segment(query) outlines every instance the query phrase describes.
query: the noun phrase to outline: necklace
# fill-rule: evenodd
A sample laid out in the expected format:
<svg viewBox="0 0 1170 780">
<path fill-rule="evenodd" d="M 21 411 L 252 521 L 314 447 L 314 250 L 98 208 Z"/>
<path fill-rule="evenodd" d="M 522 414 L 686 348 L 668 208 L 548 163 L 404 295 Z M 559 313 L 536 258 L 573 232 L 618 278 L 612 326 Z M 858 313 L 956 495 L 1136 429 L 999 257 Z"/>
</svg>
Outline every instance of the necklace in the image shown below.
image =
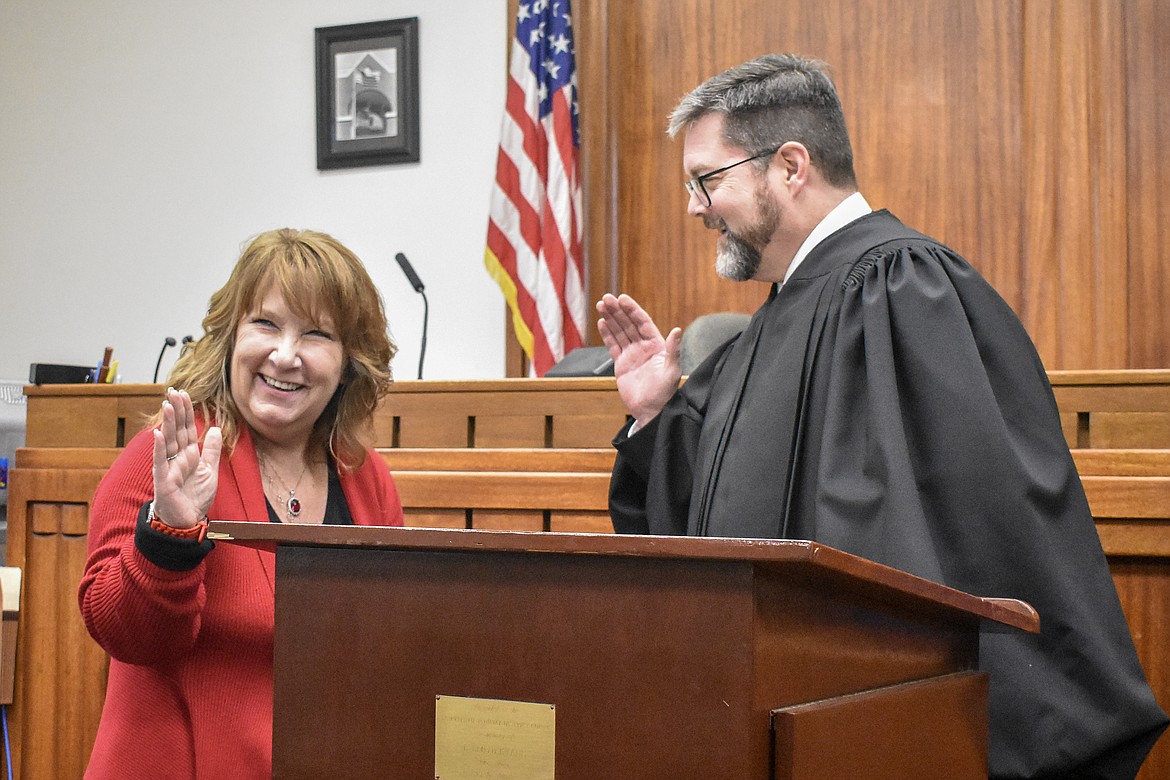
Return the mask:
<svg viewBox="0 0 1170 780">
<path fill-rule="evenodd" d="M 301 515 L 301 501 L 296 497 L 296 491 L 307 470 L 309 464 L 306 462 L 293 487 L 289 488 L 277 473 L 275 480 L 267 464 L 257 451 L 258 460 L 263 474 L 277 494 L 277 503 L 284 503 L 288 521 L 293 522 Z M 287 499 L 277 488 L 277 484 L 289 493 Z"/>
</svg>

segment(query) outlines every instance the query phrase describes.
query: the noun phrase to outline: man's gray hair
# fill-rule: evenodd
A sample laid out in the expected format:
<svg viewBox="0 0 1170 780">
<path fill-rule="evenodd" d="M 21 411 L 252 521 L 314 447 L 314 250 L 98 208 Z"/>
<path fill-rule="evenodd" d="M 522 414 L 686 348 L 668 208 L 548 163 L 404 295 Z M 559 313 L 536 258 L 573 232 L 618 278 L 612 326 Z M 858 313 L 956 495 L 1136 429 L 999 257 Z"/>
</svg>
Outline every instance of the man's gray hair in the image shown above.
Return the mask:
<svg viewBox="0 0 1170 780">
<path fill-rule="evenodd" d="M 709 79 L 684 97 L 669 117 L 668 132 L 672 138 L 708 113 L 724 114 L 724 137 L 730 144 L 741 147 L 749 154 L 758 154 L 789 141 L 798 141 L 807 148 L 813 163 L 830 185 L 856 187 L 852 151 L 838 95 L 825 63 L 789 54 L 772 54 L 753 59 Z"/>
</svg>

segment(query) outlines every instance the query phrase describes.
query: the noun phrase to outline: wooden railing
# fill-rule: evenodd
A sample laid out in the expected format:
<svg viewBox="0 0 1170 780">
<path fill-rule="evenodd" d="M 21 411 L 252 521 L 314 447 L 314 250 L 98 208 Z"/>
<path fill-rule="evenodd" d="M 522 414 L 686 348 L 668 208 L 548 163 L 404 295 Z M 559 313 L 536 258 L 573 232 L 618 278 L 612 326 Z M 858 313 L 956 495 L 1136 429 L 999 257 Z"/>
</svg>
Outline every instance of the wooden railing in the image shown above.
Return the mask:
<svg viewBox="0 0 1170 780">
<path fill-rule="evenodd" d="M 613 378 L 583 379 L 501 380 L 460 382 L 396 382 L 374 421 L 377 448 L 605 448 L 625 417 Z M 1170 448 L 1170 370 L 1133 370 L 1129 371 L 1056 371 L 1048 372 L 1070 448 Z M 147 416 L 158 410 L 163 388 L 157 385 L 62 385 L 28 388 L 28 423 L 26 437 L 27 447 L 120 447 L 142 427 Z"/>
<path fill-rule="evenodd" d="M 608 482 L 614 454 L 609 442 L 626 417 L 611 379 L 399 383 L 383 405 L 376 422 L 378 452 L 394 474 L 410 526 L 611 533 L 607 509 Z M 16 694 L 10 713 L 12 751 L 22 778 L 80 778 L 94 737 L 104 692 L 106 656 L 84 631 L 76 604 L 76 588 L 85 561 L 89 503 L 103 472 L 160 401 L 160 386 L 29 387 L 28 448 L 19 451 L 10 479 L 8 561 L 25 569 Z M 1147 676 L 1164 706 L 1170 704 L 1170 650 L 1163 638 L 1162 617 L 1170 612 L 1170 371 L 1158 372 L 1053 372 L 1053 387 L 1125 613 Z M 1170 743 L 1163 739 L 1143 770 L 1142 778 L 1170 776 Z"/>
</svg>

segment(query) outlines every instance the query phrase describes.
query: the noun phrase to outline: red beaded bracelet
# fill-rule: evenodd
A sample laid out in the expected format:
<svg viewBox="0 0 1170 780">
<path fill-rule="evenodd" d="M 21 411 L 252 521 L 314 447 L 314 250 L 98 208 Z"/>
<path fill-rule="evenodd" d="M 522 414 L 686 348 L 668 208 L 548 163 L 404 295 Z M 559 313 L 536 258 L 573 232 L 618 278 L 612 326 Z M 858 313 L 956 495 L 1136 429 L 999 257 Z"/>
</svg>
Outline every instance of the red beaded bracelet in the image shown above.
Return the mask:
<svg viewBox="0 0 1170 780">
<path fill-rule="evenodd" d="M 178 528 L 168 525 L 155 515 L 154 504 L 152 500 L 148 513 L 148 525 L 154 530 L 169 536 L 181 539 L 201 542 L 205 539 L 208 527 L 208 519 L 205 515 L 196 525 L 189 528 Z"/>
</svg>

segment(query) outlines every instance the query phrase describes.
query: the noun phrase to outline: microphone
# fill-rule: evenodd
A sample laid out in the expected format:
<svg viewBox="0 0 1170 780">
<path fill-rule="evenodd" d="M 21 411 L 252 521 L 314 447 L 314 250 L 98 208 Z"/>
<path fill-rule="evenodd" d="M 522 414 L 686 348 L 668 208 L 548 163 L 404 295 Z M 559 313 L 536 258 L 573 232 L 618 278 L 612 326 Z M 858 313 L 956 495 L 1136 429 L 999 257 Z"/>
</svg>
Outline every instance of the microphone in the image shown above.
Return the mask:
<svg viewBox="0 0 1170 780">
<path fill-rule="evenodd" d="M 181 340 L 181 344 L 184 346 L 196 340 L 191 335 L 187 335 Z"/>
<path fill-rule="evenodd" d="M 429 308 L 424 285 L 403 253 L 399 252 L 395 255 L 395 259 L 414 290 L 422 296 L 424 304 L 424 314 L 418 374 L 419 381 L 423 378 L 423 365 L 426 349 Z"/>
<path fill-rule="evenodd" d="M 424 290 L 424 285 L 403 253 L 400 252 L 395 255 L 395 259 L 415 291 L 421 294 Z"/>
<path fill-rule="evenodd" d="M 157 384 L 159 370 L 161 365 L 161 361 L 166 350 L 169 347 L 175 346 L 177 342 L 173 337 L 168 336 L 165 339 L 163 347 L 160 351 L 154 372 L 153 378 L 153 382 Z"/>
</svg>

